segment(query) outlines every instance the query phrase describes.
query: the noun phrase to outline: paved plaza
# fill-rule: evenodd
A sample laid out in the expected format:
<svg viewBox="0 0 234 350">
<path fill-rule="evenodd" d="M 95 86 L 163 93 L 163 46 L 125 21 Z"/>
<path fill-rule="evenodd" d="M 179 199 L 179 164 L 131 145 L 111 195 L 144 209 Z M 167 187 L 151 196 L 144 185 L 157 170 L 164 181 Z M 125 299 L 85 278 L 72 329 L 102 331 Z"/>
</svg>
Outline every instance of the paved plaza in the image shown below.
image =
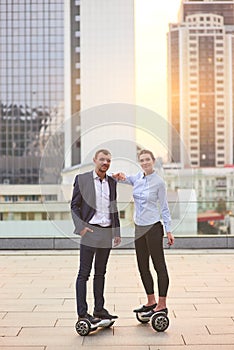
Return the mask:
<svg viewBox="0 0 234 350">
<path fill-rule="evenodd" d="M 83 338 L 76 333 L 74 326 L 76 321 L 75 290 L 75 281 L 77 272 L 79 252 L 74 250 L 54 251 L 0 251 L 0 350 L 75 350 L 82 349 L 123 350 L 127 349 L 142 350 L 234 350 L 234 250 L 166 250 L 166 256 L 170 277 L 170 284 L 168 302 L 170 325 L 165 333 L 156 333 L 149 324 L 140 324 L 131 310 L 140 304 L 146 303 L 145 296 L 137 270 L 134 250 L 113 250 L 109 262 L 106 280 L 106 307 L 112 312 L 118 314 L 119 318 L 110 329 L 100 329 Z M 89 298 L 90 310 L 92 313 L 92 275 L 89 282 Z"/>
</svg>

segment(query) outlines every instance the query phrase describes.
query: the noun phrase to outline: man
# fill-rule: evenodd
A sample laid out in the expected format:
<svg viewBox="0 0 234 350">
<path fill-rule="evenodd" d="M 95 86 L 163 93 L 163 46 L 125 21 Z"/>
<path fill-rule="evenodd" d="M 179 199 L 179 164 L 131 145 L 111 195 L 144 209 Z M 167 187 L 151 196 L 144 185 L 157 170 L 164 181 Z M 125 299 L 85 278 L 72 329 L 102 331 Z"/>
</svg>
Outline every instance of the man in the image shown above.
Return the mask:
<svg viewBox="0 0 234 350">
<path fill-rule="evenodd" d="M 93 159 L 95 167 L 93 171 L 87 172 L 76 176 L 74 184 L 73 194 L 71 204 L 72 217 L 75 225 L 75 233 L 81 235 L 80 250 L 80 265 L 76 283 L 76 293 L 78 320 L 85 318 L 89 320 L 91 324 L 95 324 L 104 318 L 112 319 L 117 317 L 109 313 L 104 307 L 104 288 L 106 268 L 109 256 L 112 246 L 112 239 L 114 239 L 114 246 L 119 245 L 121 241 L 120 234 L 120 226 L 116 200 L 116 181 L 107 175 L 106 173 L 110 166 L 111 160 L 111 155 L 109 151 L 105 149 L 99 149 L 96 153 Z M 88 306 L 86 300 L 86 285 L 91 272 L 93 259 L 95 259 L 94 270 L 93 290 L 94 296 L 94 311 L 93 316 L 88 313 Z"/>
</svg>

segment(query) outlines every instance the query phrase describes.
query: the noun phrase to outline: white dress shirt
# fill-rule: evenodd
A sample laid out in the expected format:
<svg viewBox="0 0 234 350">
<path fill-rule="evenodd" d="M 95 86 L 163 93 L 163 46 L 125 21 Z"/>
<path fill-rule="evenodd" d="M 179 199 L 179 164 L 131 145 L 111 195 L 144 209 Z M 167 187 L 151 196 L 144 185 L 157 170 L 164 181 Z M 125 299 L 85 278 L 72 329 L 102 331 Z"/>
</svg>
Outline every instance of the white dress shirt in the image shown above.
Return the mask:
<svg viewBox="0 0 234 350">
<path fill-rule="evenodd" d="M 102 181 L 95 171 L 93 171 L 93 176 L 96 195 L 96 212 L 92 218 L 89 222 L 90 224 L 94 224 L 99 225 L 103 227 L 107 227 L 111 225 L 110 214 L 110 191 L 107 177 L 105 177 Z"/>
<path fill-rule="evenodd" d="M 133 194 L 135 205 L 134 220 L 136 224 L 142 226 L 154 224 L 162 219 L 165 226 L 166 232 L 170 232 L 171 218 L 167 198 L 166 187 L 163 179 L 154 172 L 152 174 L 144 176 L 144 173 L 140 172 L 133 176 L 127 176 L 124 182 L 133 185 Z"/>
</svg>

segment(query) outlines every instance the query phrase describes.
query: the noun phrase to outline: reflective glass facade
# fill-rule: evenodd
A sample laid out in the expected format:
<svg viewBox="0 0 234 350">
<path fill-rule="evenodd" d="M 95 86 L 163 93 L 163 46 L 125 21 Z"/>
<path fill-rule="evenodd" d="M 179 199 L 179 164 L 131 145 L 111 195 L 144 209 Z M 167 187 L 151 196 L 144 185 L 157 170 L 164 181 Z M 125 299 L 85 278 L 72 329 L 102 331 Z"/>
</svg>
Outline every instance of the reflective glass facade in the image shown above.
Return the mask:
<svg viewBox="0 0 234 350">
<path fill-rule="evenodd" d="M 64 0 L 1 0 L 0 5 L 0 101 L 1 105 L 0 114 L 0 183 L 20 184 L 27 184 L 38 183 L 39 179 L 40 164 L 43 151 L 48 140 L 56 131 L 63 121 L 64 73 Z"/>
</svg>

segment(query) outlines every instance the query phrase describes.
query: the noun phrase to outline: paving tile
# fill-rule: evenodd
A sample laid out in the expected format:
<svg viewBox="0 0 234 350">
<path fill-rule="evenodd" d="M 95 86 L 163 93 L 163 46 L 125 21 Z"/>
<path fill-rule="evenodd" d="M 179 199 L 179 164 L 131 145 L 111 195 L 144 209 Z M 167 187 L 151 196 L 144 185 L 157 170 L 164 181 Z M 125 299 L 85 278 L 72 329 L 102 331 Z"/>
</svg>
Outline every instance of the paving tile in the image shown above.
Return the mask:
<svg viewBox="0 0 234 350">
<path fill-rule="evenodd" d="M 207 328 L 209 332 L 211 335 L 216 334 L 222 335 L 225 334 L 234 334 L 234 321 L 232 325 L 222 325 L 224 324 L 216 325 L 208 325 Z"/>
<path fill-rule="evenodd" d="M 232 345 L 234 349 L 234 334 L 210 335 L 194 335 L 190 333 L 191 334 L 185 334 L 184 332 L 183 336 L 185 343 L 185 344 L 192 345 L 192 344 L 197 345 L 220 345 Z"/>
<path fill-rule="evenodd" d="M 220 296 L 216 298 L 218 303 L 223 304 L 232 304 L 233 306 L 234 302 L 234 297 L 227 297 L 225 298 Z"/>
<path fill-rule="evenodd" d="M 47 304 L 45 305 L 37 305 L 33 311 L 36 312 L 54 312 L 62 314 L 60 313 L 65 313 L 69 312 L 71 315 L 71 313 L 75 313 L 75 308 L 70 306 L 60 305 L 51 305 Z"/>
<path fill-rule="evenodd" d="M 36 299 L 51 298 L 51 299 L 56 298 L 60 299 L 63 298 L 72 298 L 74 295 L 74 291 L 68 292 L 62 292 L 58 291 L 53 293 L 53 292 L 47 293 L 43 291 L 44 292 L 39 292 L 36 290 L 34 290 L 34 293 L 33 293 L 26 290 L 25 291 L 24 290 L 20 296 L 20 298 L 26 299 L 25 298 L 38 300 Z"/>
<path fill-rule="evenodd" d="M 79 349 L 79 348 L 82 344 L 83 340 L 83 338 L 78 335 L 74 334 L 75 333 L 68 335 L 61 335 L 54 337 L 47 335 L 37 336 L 37 332 L 35 328 L 35 333 L 32 335 L 13 337 L 4 337 L 0 338 L 0 346 L 1 350 L 4 346 L 7 347 L 16 347 L 16 349 L 14 350 L 18 350 L 17 346 L 18 347 L 23 347 L 24 345 L 25 349 L 23 350 L 27 350 L 29 346 L 33 347 L 34 346 L 47 347 L 45 346 L 51 345 L 55 347 L 59 346 L 64 347 L 64 346 L 69 347 L 75 347 Z"/>
<path fill-rule="evenodd" d="M 159 346 L 161 347 L 155 346 L 151 346 L 150 345 L 149 350 L 233 350 L 233 345 L 185 345 L 183 346 Z"/>
<path fill-rule="evenodd" d="M 20 330 L 19 338 L 24 338 L 27 336 L 32 336 L 36 334 L 39 338 L 46 336 L 54 337 L 65 336 L 74 335 L 74 330 L 73 328 L 63 327 L 65 328 L 53 327 L 22 327 L 21 332 Z"/>
<path fill-rule="evenodd" d="M 47 278 L 40 278 L 36 279 L 33 279 L 31 283 L 31 286 L 35 288 L 42 288 L 44 289 L 50 287 L 54 287 L 55 285 L 55 281 L 52 279 L 48 280 Z M 61 288 L 71 288 L 71 283 L 72 279 L 70 278 L 65 281 L 60 279 L 60 283 L 56 283 L 56 284 L 61 286 Z"/>
<path fill-rule="evenodd" d="M 0 291 L 0 300 L 7 299 L 13 299 L 11 298 L 18 299 L 21 295 L 22 293 L 19 291 L 15 291 L 12 289 L 14 288 L 10 289 L 7 291 L 2 292 L 2 288 Z"/>
<path fill-rule="evenodd" d="M 191 297 L 184 298 L 168 297 L 168 301 L 167 303 L 169 307 L 172 306 L 178 305 L 193 304 L 197 305 L 202 304 L 208 305 L 209 304 L 217 304 L 221 303 L 214 297 L 215 298 L 201 298 L 203 297 L 197 298 L 189 298 Z M 234 300 L 233 301 L 234 303 Z"/>
<path fill-rule="evenodd" d="M 232 311 L 231 312 L 234 317 L 234 313 L 232 309 L 232 305 L 231 303 L 221 304 L 212 305 L 214 304 L 207 304 L 204 308 L 204 305 L 198 304 L 195 303 L 195 306 L 198 311 L 202 310 L 213 311 L 220 312 L 224 311 L 224 312 L 228 311 Z"/>
<path fill-rule="evenodd" d="M 228 317 L 213 317 L 215 318 L 210 317 L 206 317 L 198 318 L 200 317 L 195 318 L 188 315 L 188 317 L 186 318 L 180 317 L 182 318 L 175 318 L 170 322 L 174 324 L 175 323 L 180 327 L 184 327 L 184 325 L 188 325 L 191 327 L 195 327 L 199 325 L 206 326 L 204 327 L 215 326 L 219 326 L 223 325 L 226 326 L 233 325 L 234 322 L 232 318 Z"/>
<path fill-rule="evenodd" d="M 23 305 L 17 304 L 15 300 L 14 303 L 15 304 L 10 304 L 2 305 L 1 303 L 0 308 L 0 312 L 4 312 L 21 311 L 33 311 L 35 307 L 35 305 L 31 303 L 32 304 Z"/>
<path fill-rule="evenodd" d="M 54 299 L 50 298 L 46 299 L 34 299 L 33 297 L 30 299 L 24 299 L 21 297 L 16 299 L 11 298 L 2 300 L 0 300 L 0 306 L 13 305 L 15 304 L 20 305 L 26 305 L 24 306 L 31 305 L 48 305 L 46 304 L 53 305 L 63 305 L 64 301 L 64 298 L 58 298 Z"/>
<path fill-rule="evenodd" d="M 192 316 L 192 317 L 197 318 L 220 317 L 234 317 L 234 309 L 215 309 L 215 308 L 207 310 L 205 307 L 203 310 L 186 311 L 182 310 L 174 310 L 174 312 L 175 316 L 181 318 L 185 318 L 185 319 Z"/>
<path fill-rule="evenodd" d="M 9 336 L 13 337 L 17 336 L 21 329 L 21 327 L 0 327 L 0 337 L 9 337 Z"/>
<path fill-rule="evenodd" d="M 76 320 L 76 318 L 66 318 L 64 315 L 64 318 L 61 318 L 57 319 L 57 321 L 55 325 L 55 327 L 70 327 L 70 328 L 74 327 Z"/>
<path fill-rule="evenodd" d="M 209 291 L 207 290 L 199 291 L 199 287 L 197 291 L 185 291 L 184 293 L 180 293 L 180 296 L 183 296 L 184 298 L 188 297 L 189 298 L 196 298 L 209 297 L 213 298 L 226 297 L 224 298 L 232 297 L 234 292 L 234 289 L 226 290 L 225 289 L 221 290 L 217 290 Z M 176 296 L 174 297 L 178 296 L 178 293 L 173 292 L 169 292 L 171 297 Z"/>
<path fill-rule="evenodd" d="M 0 327 L 13 327 L 22 326 L 20 327 L 29 326 L 53 326 L 56 322 L 58 315 L 56 314 L 41 313 L 25 312 L 8 312 L 3 319 L 0 319 Z"/>
<path fill-rule="evenodd" d="M 45 350 L 45 347 L 43 346 L 17 346 L 18 347 L 14 346 L 1 346 L 1 350 Z"/>
<path fill-rule="evenodd" d="M 103 350 L 143 350 L 149 350 L 149 347 L 147 346 L 131 346 L 133 345 L 124 346 L 120 345 L 122 346 L 115 345 L 114 348 L 110 348 L 110 346 L 106 345 L 99 345 L 101 346 L 95 345 L 95 349 L 93 346 L 94 345 L 84 345 L 83 344 L 82 349 Z M 77 345 L 73 347 L 69 347 L 65 345 L 66 346 L 61 347 L 57 347 L 51 346 L 46 347 L 46 350 L 78 350 L 77 347 Z M 175 350 L 173 349 L 169 348 L 171 349 L 169 350 Z M 17 350 L 19 349 L 15 349 L 13 350 Z M 25 350 L 27 350 L 26 348 Z M 157 350 L 159 350 L 158 348 Z"/>
</svg>

